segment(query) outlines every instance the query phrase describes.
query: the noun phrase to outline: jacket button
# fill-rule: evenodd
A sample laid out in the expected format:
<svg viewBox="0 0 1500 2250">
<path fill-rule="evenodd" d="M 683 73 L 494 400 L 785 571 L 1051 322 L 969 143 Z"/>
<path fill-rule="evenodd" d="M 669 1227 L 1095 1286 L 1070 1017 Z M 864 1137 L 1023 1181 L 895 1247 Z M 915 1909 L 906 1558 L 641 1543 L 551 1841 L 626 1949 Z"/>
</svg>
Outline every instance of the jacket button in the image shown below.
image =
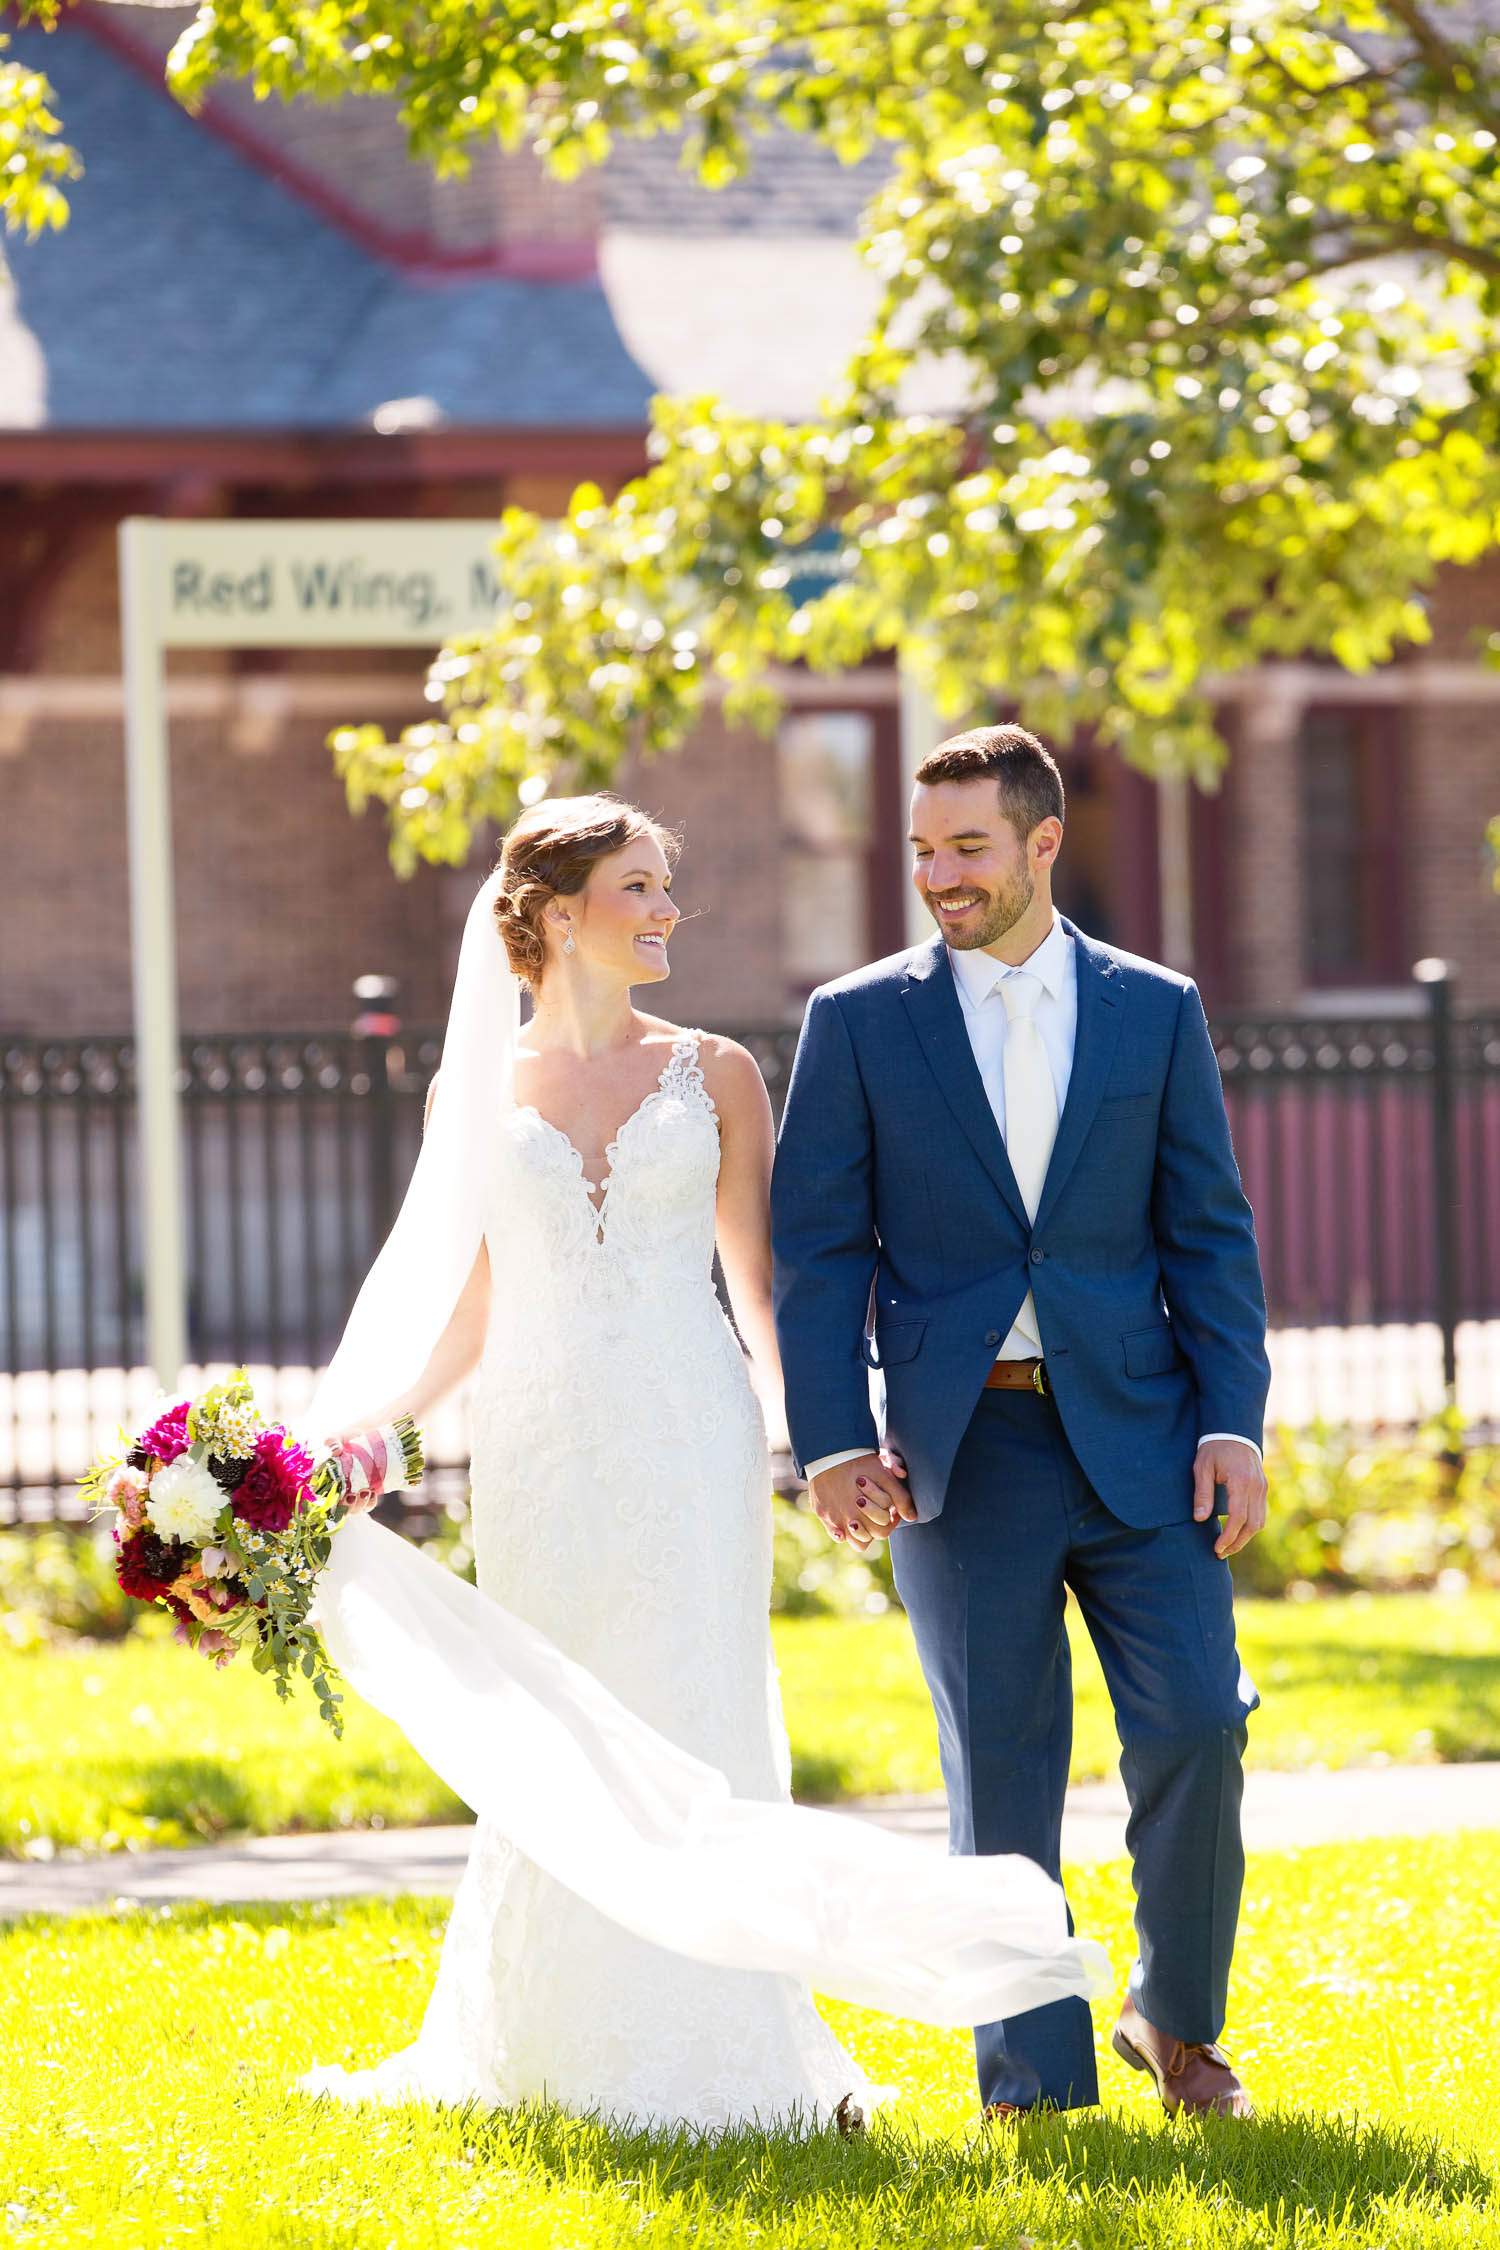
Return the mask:
<svg viewBox="0 0 1500 2250">
<path fill-rule="evenodd" d="M 1000 1332 L 992 1330 L 985 1333 L 984 1340 L 987 1346 L 995 1347 L 1002 1341 Z"/>
<path fill-rule="evenodd" d="M 1044 1261 L 1045 1254 L 1040 1248 L 1033 1248 L 1029 1253 L 1029 1260 L 1031 1264 L 1038 1265 Z"/>
</svg>

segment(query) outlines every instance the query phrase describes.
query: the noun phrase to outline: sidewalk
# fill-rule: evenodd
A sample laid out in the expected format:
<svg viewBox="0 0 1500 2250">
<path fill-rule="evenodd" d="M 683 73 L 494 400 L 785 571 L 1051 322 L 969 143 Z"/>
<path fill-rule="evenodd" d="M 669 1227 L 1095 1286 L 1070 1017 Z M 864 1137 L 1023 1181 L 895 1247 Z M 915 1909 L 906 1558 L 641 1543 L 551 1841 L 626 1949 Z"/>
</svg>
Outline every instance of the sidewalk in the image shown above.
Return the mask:
<svg viewBox="0 0 1500 2250">
<path fill-rule="evenodd" d="M 0 1861 L 0 1918 L 33 1912 L 67 1913 L 111 1905 L 309 1899 L 409 1891 L 452 1895 L 464 1867 L 474 1830 L 467 1825 L 283 1835 L 211 1847 L 47 1861 Z M 1406 1767 L 1382 1766 L 1306 1772 L 1252 1771 L 1246 1778 L 1244 1830 L 1249 1853 L 1387 1835 L 1408 1836 L 1500 1827 L 1500 1763 Z M 1116 1781 L 1078 1785 L 1069 1793 L 1063 1839 L 1064 1862 L 1097 1862 L 1122 1855 L 1126 1805 L 1123 1787 Z M 946 1813 L 941 1797 L 853 1800 L 839 1809 L 849 1817 L 874 1821 L 941 1849 L 946 1843 Z"/>
</svg>

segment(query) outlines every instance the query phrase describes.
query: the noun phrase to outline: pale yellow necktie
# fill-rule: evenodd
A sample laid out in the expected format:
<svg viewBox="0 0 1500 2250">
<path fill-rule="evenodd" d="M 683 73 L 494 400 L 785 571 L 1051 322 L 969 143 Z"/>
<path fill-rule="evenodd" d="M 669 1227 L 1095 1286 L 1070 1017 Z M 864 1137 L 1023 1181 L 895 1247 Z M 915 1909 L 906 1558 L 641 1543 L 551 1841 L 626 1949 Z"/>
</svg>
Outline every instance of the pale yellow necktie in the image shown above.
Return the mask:
<svg viewBox="0 0 1500 2250">
<path fill-rule="evenodd" d="M 1057 1130 L 1058 1114 L 1055 1088 L 1042 1036 L 1034 1017 L 1042 987 L 1028 971 L 1014 971 L 1001 978 L 998 988 L 1008 1014 L 1003 1059 L 1007 1152 L 1029 1218 L 1035 1219 Z M 1041 1353 L 1040 1331 L 1033 1297 L 1029 1288 L 1015 1323 L 1025 1340 Z"/>
</svg>

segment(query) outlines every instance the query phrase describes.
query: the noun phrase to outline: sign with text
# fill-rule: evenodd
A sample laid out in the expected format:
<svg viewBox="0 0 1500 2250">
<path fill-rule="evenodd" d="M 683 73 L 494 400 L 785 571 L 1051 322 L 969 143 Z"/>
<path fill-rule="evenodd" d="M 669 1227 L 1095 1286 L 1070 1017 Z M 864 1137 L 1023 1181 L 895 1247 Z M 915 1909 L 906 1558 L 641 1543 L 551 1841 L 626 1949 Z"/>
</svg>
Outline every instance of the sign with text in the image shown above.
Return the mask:
<svg viewBox="0 0 1500 2250">
<path fill-rule="evenodd" d="M 143 597 L 158 640 L 165 647 L 271 647 L 357 645 L 437 645 L 449 638 L 484 631 L 492 622 L 500 591 L 491 546 L 497 527 L 491 519 L 328 519 L 200 522 L 156 519 L 140 525 L 146 563 Z"/>
</svg>

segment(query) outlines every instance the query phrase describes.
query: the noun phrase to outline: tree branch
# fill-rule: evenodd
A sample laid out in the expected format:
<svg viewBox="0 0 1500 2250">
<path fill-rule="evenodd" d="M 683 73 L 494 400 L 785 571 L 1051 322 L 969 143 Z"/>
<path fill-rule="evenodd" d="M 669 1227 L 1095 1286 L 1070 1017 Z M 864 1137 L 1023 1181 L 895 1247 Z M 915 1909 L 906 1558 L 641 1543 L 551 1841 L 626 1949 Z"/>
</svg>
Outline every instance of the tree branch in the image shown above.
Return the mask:
<svg viewBox="0 0 1500 2250">
<path fill-rule="evenodd" d="M 1391 14 L 1406 27 L 1424 60 L 1455 96 L 1466 102 L 1492 127 L 1500 123 L 1500 109 L 1484 97 L 1484 74 L 1472 55 L 1455 46 L 1428 17 L 1418 0 L 1384 0 Z"/>
<path fill-rule="evenodd" d="M 1394 230 L 1403 247 L 1449 257 L 1490 278 L 1500 277 L 1500 249 L 1491 250 L 1481 245 L 1450 236 L 1434 234 L 1410 225 L 1404 225 Z"/>
</svg>

